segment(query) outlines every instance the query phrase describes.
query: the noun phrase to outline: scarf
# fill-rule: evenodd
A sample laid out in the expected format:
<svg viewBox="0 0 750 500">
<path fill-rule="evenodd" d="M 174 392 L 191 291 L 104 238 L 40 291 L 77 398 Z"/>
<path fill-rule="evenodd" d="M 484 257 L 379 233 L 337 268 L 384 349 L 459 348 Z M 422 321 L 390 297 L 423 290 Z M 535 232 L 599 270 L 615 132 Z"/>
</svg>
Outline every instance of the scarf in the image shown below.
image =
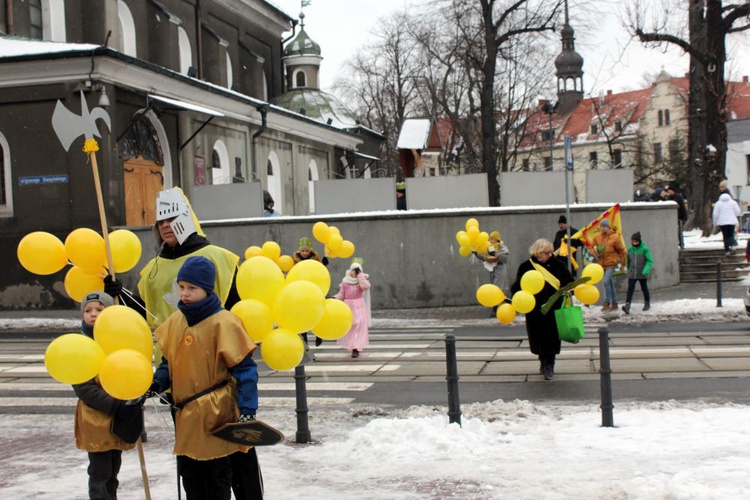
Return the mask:
<svg viewBox="0 0 750 500">
<path fill-rule="evenodd" d="M 358 278 L 355 276 L 349 276 L 348 274 L 343 278 L 343 282 L 350 285 L 358 285 Z"/>
<path fill-rule="evenodd" d="M 93 339 L 94 333 L 94 327 L 93 325 L 89 325 L 83 321 L 82 320 L 81 332 L 88 337 Z"/>
<path fill-rule="evenodd" d="M 201 321 L 223 309 L 220 301 L 216 293 L 213 292 L 201 301 L 188 305 L 180 300 L 178 303 L 179 310 L 185 315 L 188 325 L 189 326 L 193 326 Z"/>
</svg>

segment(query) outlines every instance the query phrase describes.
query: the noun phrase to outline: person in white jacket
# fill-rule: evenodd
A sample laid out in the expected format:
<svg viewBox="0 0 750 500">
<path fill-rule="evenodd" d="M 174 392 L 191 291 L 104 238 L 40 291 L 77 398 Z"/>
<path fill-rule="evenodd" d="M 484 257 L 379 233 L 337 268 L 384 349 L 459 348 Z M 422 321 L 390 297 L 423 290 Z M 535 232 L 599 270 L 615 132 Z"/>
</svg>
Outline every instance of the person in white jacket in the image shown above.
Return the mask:
<svg viewBox="0 0 750 500">
<path fill-rule="evenodd" d="M 714 226 L 719 226 L 722 232 L 725 255 L 731 255 L 732 251 L 738 246 L 734 236 L 739 217 L 741 213 L 740 207 L 734 199 L 727 193 L 722 193 L 714 207 L 712 217 Z"/>
</svg>

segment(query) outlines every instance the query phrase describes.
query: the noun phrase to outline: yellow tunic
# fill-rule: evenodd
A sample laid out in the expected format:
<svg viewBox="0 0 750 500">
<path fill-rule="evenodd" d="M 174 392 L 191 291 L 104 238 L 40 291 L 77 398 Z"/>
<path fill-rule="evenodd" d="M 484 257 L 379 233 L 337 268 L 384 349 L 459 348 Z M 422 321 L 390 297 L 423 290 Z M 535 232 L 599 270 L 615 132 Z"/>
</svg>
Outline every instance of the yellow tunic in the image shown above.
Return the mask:
<svg viewBox="0 0 750 500">
<path fill-rule="evenodd" d="M 240 258 L 235 254 L 223 248 L 213 245 L 208 245 L 189 254 L 176 259 L 154 258 L 143 268 L 138 286 L 139 295 L 144 301 L 146 307 L 155 317 L 147 314 L 149 325 L 153 328 L 158 327 L 176 310 L 179 298 L 176 280 L 177 274 L 184 263 L 189 257 L 198 256 L 204 256 L 213 262 L 216 267 L 216 283 L 214 289 L 222 304 L 224 304 L 229 294 L 237 265 Z"/>
<path fill-rule="evenodd" d="M 190 397 L 226 379 L 231 379 L 230 383 L 186 404 L 183 408 L 177 411 L 175 424 L 176 432 L 174 455 L 184 455 L 197 460 L 208 460 L 227 456 L 237 451 L 246 452 L 250 447 L 236 444 L 214 437 L 211 432 L 227 423 L 236 422 L 239 416 L 235 383 L 227 369 L 240 363 L 256 346 L 246 333 L 239 318 L 230 312 L 224 309 L 191 327 L 180 310 L 171 315 L 154 333 L 169 366 L 173 397 L 176 403 L 181 403 Z"/>
<path fill-rule="evenodd" d="M 75 416 L 75 428 L 76 448 L 91 452 L 101 452 L 113 450 L 121 450 L 126 451 L 134 448 L 135 444 L 126 443 L 116 436 L 111 430 L 112 424 L 114 417 L 94 409 L 79 400 L 77 404 Z M 96 383 L 99 384 L 97 378 Z"/>
</svg>

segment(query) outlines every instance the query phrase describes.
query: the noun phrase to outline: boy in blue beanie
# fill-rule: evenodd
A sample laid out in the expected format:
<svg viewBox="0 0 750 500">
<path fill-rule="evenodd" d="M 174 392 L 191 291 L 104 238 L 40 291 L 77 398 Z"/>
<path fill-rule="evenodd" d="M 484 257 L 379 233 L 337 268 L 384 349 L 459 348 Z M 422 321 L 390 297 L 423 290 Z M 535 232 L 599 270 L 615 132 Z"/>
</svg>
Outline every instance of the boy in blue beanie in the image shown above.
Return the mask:
<svg viewBox="0 0 750 500">
<path fill-rule="evenodd" d="M 177 310 L 153 332 L 163 351 L 163 361 L 154 375 L 153 390 L 159 393 L 171 387 L 176 409 L 174 453 L 177 457 L 178 468 L 188 500 L 210 498 L 230 500 L 233 474 L 261 474 L 256 460 L 248 466 L 255 470 L 233 470 L 229 456 L 235 453 L 247 453 L 250 447 L 226 441 L 213 435 L 212 431 L 227 423 L 254 419 L 258 406 L 257 367 L 251 356 L 256 347 L 246 332 L 239 318 L 222 307 L 219 298 L 213 290 L 216 276 L 215 265 L 208 259 L 201 256 L 187 258 L 177 276 L 180 299 Z"/>
</svg>

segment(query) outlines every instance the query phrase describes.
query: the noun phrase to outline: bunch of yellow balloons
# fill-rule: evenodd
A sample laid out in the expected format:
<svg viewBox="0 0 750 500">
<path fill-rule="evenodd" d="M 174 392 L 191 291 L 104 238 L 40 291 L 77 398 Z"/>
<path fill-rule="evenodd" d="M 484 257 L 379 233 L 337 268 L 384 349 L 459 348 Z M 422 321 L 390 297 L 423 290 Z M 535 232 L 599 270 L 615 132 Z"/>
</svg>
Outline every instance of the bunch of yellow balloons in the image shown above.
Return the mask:
<svg viewBox="0 0 750 500">
<path fill-rule="evenodd" d="M 313 235 L 316 240 L 325 245 L 325 253 L 328 258 L 349 258 L 355 253 L 355 245 L 350 241 L 344 239 L 337 227 L 333 226 L 328 226 L 325 222 L 319 221 L 314 224 L 312 230 Z"/>
<path fill-rule="evenodd" d="M 103 237 L 95 231 L 87 228 L 79 228 L 72 231 L 66 238 L 64 243 L 54 235 L 41 231 L 29 233 L 22 238 L 17 247 L 17 256 L 22 266 L 31 273 L 39 275 L 51 275 L 61 270 L 68 264 L 73 265 L 66 274 L 64 281 L 65 292 L 74 300 L 80 301 L 87 292 L 94 290 L 103 290 L 103 278 L 107 273 L 108 266 L 105 243 Z M 125 272 L 136 266 L 140 259 L 142 251 L 140 240 L 133 232 L 126 230 L 117 230 L 108 234 L 114 269 L 117 273 Z"/>
<path fill-rule="evenodd" d="M 242 300 L 230 309 L 241 319 L 246 330 L 253 341 L 262 344 L 261 354 L 267 365 L 277 371 L 291 370 L 299 364 L 304 354 L 304 345 L 299 334 L 311 330 L 319 337 L 328 340 L 340 338 L 348 332 L 353 322 L 352 310 L 343 302 L 335 299 L 325 299 L 331 284 L 330 274 L 323 264 L 315 260 L 305 260 L 294 265 L 285 277 L 276 262 L 262 254 L 250 258 L 240 265 L 236 278 L 238 292 Z"/>
<path fill-rule="evenodd" d="M 135 311 L 125 306 L 115 305 L 107 308 L 99 315 L 94 326 L 94 339 L 81 334 L 71 333 L 63 335 L 52 341 L 46 350 L 44 359 L 46 369 L 55 380 L 67 384 L 79 384 L 90 380 L 98 375 L 101 385 L 108 394 L 118 399 L 127 400 L 142 396 L 149 388 L 152 382 L 153 374 L 152 370 L 153 342 L 150 328 L 144 318 Z"/>
<path fill-rule="evenodd" d="M 486 252 L 489 245 L 489 233 L 480 230 L 478 221 L 474 218 L 469 218 L 465 224 L 465 230 L 458 231 L 456 234 L 456 239 L 459 244 L 458 254 L 465 257 L 471 255 L 472 251 L 481 252 Z"/>
<path fill-rule="evenodd" d="M 294 265 L 294 261 L 292 257 L 288 255 L 282 255 L 280 245 L 273 241 L 265 241 L 262 246 L 251 246 L 246 249 L 244 255 L 246 260 L 256 256 L 263 256 L 272 260 L 276 263 L 283 273 L 287 273 Z"/>
<path fill-rule="evenodd" d="M 574 288 L 574 294 L 579 301 L 586 305 L 591 305 L 597 302 L 600 295 L 599 290 L 593 285 L 600 281 L 603 277 L 604 271 L 601 265 L 594 263 L 590 263 L 583 268 L 581 275 L 583 277 L 589 277 L 590 279 L 587 283 L 581 284 Z"/>
</svg>

